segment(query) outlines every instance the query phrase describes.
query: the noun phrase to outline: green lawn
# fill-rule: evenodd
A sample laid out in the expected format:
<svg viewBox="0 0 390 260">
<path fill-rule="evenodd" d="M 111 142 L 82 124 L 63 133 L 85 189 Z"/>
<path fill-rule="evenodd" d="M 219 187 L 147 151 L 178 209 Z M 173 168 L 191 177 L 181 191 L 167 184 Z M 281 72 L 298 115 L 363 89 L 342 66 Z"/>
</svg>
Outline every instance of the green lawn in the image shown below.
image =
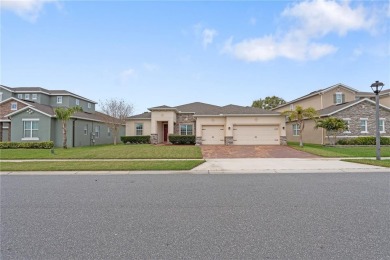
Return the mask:
<svg viewBox="0 0 390 260">
<path fill-rule="evenodd" d="M 304 144 L 303 148 L 299 147 L 299 143 L 290 143 L 289 141 L 288 145 L 293 148 L 299 150 L 306 152 L 324 157 L 376 157 L 376 149 L 374 146 L 364 147 L 354 146 L 356 147 L 344 147 L 338 146 L 336 147 L 326 146 L 315 144 Z M 381 157 L 390 157 L 390 146 L 381 147 Z"/>
<path fill-rule="evenodd" d="M 160 161 L 156 161 L 150 160 L 152 161 L 82 161 L 84 162 L 76 161 L 60 161 L 38 162 L 2 162 L 1 165 L 0 171 L 147 171 L 166 170 L 170 171 L 183 170 L 189 170 L 205 162 L 202 160 Z"/>
<path fill-rule="evenodd" d="M 159 146 L 147 144 L 137 145 L 129 145 L 120 144 L 116 145 L 108 145 L 90 146 L 71 148 L 66 149 L 60 148 L 54 148 L 54 154 L 52 154 L 50 149 L 0 149 L 0 158 L 4 160 L 7 159 L 202 159 L 202 154 L 199 146 L 177 146 L 173 145 L 163 146 Z"/>
<path fill-rule="evenodd" d="M 344 159 L 341 161 L 345 161 L 349 162 L 365 164 L 379 166 L 386 167 L 390 168 L 390 160 L 380 160 L 380 161 L 369 159 Z"/>
</svg>

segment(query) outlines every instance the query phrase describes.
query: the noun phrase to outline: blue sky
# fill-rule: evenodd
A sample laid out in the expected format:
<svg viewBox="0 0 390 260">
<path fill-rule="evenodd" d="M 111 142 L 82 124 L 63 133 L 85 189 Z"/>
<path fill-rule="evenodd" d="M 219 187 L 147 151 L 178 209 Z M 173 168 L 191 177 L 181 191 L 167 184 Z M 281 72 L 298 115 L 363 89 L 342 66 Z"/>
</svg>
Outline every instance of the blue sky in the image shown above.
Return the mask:
<svg viewBox="0 0 390 260">
<path fill-rule="evenodd" d="M 376 80 L 383 81 L 388 89 L 390 85 L 390 9 L 388 1 L 203 1 L 109 1 L 1 0 L 1 84 L 12 87 L 38 86 L 49 89 L 65 89 L 99 102 L 108 98 L 121 98 L 134 105 L 134 114 L 142 113 L 150 107 L 161 105 L 174 106 L 196 101 L 219 105 L 233 104 L 250 106 L 253 100 L 276 94 L 288 101 L 315 90 L 342 83 L 362 91 L 370 91 L 370 85 Z"/>
</svg>

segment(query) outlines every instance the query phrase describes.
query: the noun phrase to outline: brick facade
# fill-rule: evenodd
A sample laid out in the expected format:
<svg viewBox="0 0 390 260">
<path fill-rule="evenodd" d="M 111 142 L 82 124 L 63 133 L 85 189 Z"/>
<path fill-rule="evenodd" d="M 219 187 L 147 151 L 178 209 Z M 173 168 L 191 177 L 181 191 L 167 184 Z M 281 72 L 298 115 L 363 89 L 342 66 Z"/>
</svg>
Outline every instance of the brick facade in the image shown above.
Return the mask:
<svg viewBox="0 0 390 260">
<path fill-rule="evenodd" d="M 176 123 L 174 127 L 174 134 L 176 134 L 180 135 L 180 125 L 183 124 L 192 124 L 193 126 L 193 135 L 197 134 L 196 133 L 196 120 L 193 113 L 178 113 L 176 119 Z"/>
<path fill-rule="evenodd" d="M 3 118 L 4 116 L 21 109 L 25 107 L 27 107 L 27 105 L 23 103 L 16 100 L 12 100 L 12 99 L 8 101 L 1 104 L 0 107 L 0 118 Z M 17 110 L 11 110 L 11 103 L 17 103 Z"/>
</svg>

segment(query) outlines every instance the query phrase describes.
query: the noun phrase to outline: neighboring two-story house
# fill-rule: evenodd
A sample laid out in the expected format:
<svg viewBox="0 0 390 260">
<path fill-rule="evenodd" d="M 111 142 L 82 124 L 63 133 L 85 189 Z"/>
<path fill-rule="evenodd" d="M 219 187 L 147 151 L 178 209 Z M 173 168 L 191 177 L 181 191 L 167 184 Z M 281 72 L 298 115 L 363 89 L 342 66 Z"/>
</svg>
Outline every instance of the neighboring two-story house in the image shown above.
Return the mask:
<svg viewBox="0 0 390 260">
<path fill-rule="evenodd" d="M 344 138 L 362 136 L 374 136 L 376 131 L 375 112 L 375 94 L 371 92 L 361 92 L 343 84 L 337 84 L 327 88 L 315 91 L 279 106 L 272 111 L 281 112 L 295 109 L 298 105 L 304 108 L 312 107 L 316 109 L 320 118 L 333 117 L 337 117 L 345 120 L 348 124 L 348 130 L 342 133 L 338 134 L 337 138 Z M 380 132 L 382 136 L 390 136 L 390 89 L 380 91 Z M 306 120 L 303 136 L 303 141 L 309 143 L 326 144 L 328 141 L 326 131 L 320 128 L 314 129 L 315 123 L 313 120 Z M 286 122 L 286 128 L 287 140 L 299 142 L 299 125 L 295 122 Z"/>
<path fill-rule="evenodd" d="M 102 113 L 95 111 L 96 102 L 70 92 L 63 90 L 49 90 L 37 87 L 25 87 L 13 88 L 0 85 L 0 137 L 2 142 L 10 141 L 14 142 L 49 141 L 54 141 L 55 146 L 62 146 L 63 135 L 62 130 L 62 122 L 56 118 L 54 111 L 56 107 L 71 107 L 78 106 L 82 107 L 83 112 L 78 112 L 73 115 L 67 125 L 67 131 L 68 147 L 84 146 L 98 144 L 106 144 L 113 143 L 113 136 L 110 130 L 104 122 Z M 120 131 L 119 135 L 124 135 L 124 125 Z"/>
<path fill-rule="evenodd" d="M 277 112 L 250 107 L 245 107 L 234 105 L 218 106 L 197 102 L 173 107 L 167 106 L 161 106 L 149 108 L 149 112 L 129 117 L 126 124 L 126 136 L 133 136 L 140 135 L 149 136 L 152 144 L 169 142 L 169 134 L 188 135 L 196 135 L 196 144 L 229 145 L 282 145 L 286 144 L 285 118 Z"/>
</svg>

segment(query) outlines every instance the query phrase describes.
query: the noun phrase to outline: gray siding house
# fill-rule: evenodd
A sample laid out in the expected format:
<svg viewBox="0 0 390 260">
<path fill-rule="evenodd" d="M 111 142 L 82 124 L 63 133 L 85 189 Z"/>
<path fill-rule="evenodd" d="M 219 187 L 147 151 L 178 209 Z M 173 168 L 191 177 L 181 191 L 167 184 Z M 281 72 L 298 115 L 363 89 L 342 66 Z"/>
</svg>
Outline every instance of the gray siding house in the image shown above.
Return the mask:
<svg viewBox="0 0 390 260">
<path fill-rule="evenodd" d="M 1 85 L 0 86 L 0 141 L 4 142 L 8 141 L 17 142 L 53 141 L 55 146 L 62 146 L 63 137 L 62 130 L 62 122 L 56 118 L 54 111 L 56 107 L 70 107 L 79 106 L 83 108 L 83 112 L 78 112 L 73 115 L 67 125 L 67 143 L 68 147 L 73 147 L 113 143 L 113 136 L 110 129 L 104 122 L 103 118 L 105 115 L 95 110 L 96 102 L 64 90 L 49 90 L 42 88 L 31 87 L 13 88 Z M 123 125 L 119 132 L 119 136 L 125 135 L 125 126 Z"/>
</svg>

